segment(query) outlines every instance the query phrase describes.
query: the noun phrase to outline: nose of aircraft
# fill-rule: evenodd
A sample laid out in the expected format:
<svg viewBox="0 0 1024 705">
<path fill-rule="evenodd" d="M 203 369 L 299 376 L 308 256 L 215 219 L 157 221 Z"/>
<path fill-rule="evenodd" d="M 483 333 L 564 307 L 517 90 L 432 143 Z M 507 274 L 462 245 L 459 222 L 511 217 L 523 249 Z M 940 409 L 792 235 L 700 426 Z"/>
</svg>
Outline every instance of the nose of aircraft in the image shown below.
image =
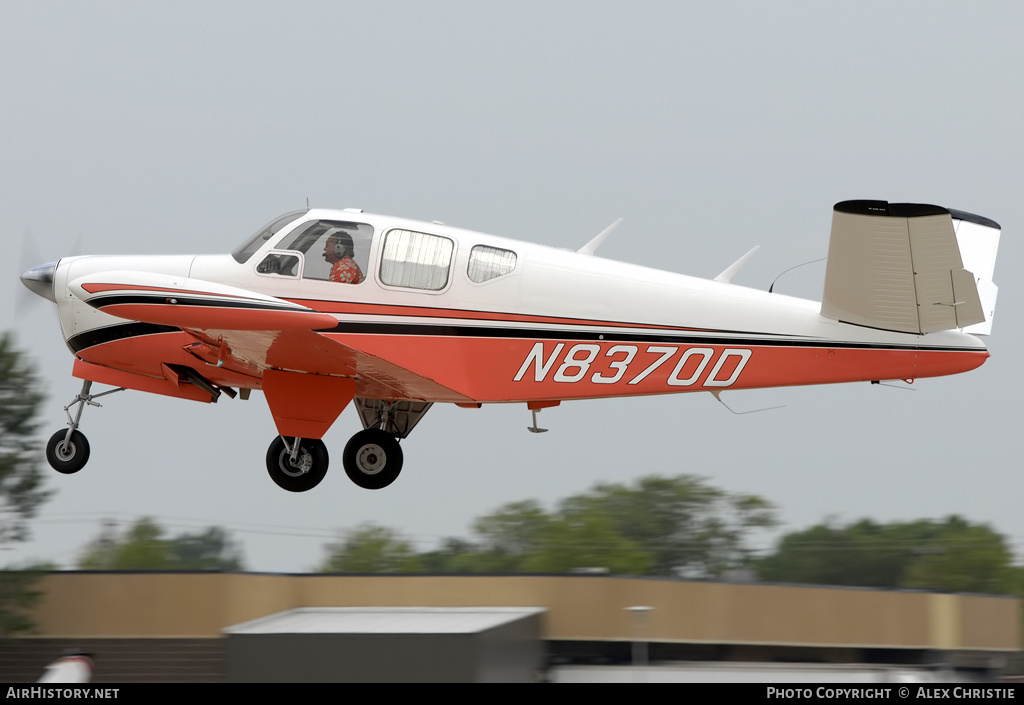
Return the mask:
<svg viewBox="0 0 1024 705">
<path fill-rule="evenodd" d="M 23 273 L 20 278 L 22 282 L 25 286 L 36 294 L 50 301 L 55 303 L 55 297 L 53 284 L 55 271 L 57 266 L 57 262 L 50 262 L 30 268 Z"/>
</svg>

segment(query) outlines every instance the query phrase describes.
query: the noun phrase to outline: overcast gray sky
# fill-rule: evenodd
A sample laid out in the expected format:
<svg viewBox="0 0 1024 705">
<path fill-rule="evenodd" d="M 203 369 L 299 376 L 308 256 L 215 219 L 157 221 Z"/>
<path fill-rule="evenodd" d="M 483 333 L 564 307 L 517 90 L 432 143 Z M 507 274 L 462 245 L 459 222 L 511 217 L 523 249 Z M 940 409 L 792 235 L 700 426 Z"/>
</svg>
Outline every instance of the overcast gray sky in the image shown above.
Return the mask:
<svg viewBox="0 0 1024 705">
<path fill-rule="evenodd" d="M 646 474 L 698 473 L 723 490 L 757 493 L 776 504 L 787 532 L 831 518 L 893 521 L 960 514 L 1006 535 L 1024 560 L 1024 521 L 1020 493 L 1021 289 L 1016 276 L 1024 260 L 1018 235 L 1024 152 L 1024 4 L 1007 2 L 732 2 L 94 2 L 1 0 L 0 10 L 0 230 L 8 251 L 1 266 L 9 298 L 0 319 L 36 357 L 48 390 L 43 437 L 65 425 L 64 407 L 79 390 L 51 306 L 29 304 L 16 277 L 23 267 L 80 249 L 84 253 L 226 253 L 270 218 L 301 206 L 354 207 L 577 249 L 619 216 L 626 220 L 599 252 L 602 256 L 712 278 L 755 244 L 762 248 L 733 282 L 763 289 L 785 268 L 826 255 L 833 203 L 856 198 L 933 203 L 989 216 L 1004 227 L 994 281 L 1001 286 L 989 362 L 965 376 L 918 381 L 911 392 L 862 384 L 724 394 L 736 410 L 786 405 L 765 413 L 734 416 L 707 394 L 567 403 L 540 416 L 549 434 L 529 434 L 525 406 L 434 407 L 403 445 L 407 462 L 399 481 L 382 492 L 360 491 L 341 471 L 341 450 L 360 422 L 350 407 L 326 436 L 333 467 L 319 487 L 303 495 L 283 492 L 267 476 L 264 457 L 276 430 L 262 395 L 205 405 L 126 391 L 86 411 L 82 428 L 93 446 L 90 464 L 74 477 L 46 471 L 54 495 L 34 523 L 34 540 L 0 555 L 0 565 L 35 559 L 70 567 L 106 517 L 124 524 L 148 514 L 176 533 L 222 524 L 243 542 L 247 566 L 258 571 L 300 571 L 314 567 L 335 532 L 369 520 L 399 529 L 425 550 L 445 536 L 467 536 L 473 519 L 517 499 L 553 502 L 602 482 L 630 482 Z M 783 276 L 775 290 L 818 300 L 825 268 L 817 263 Z M 38 255 L 21 252 L 25 233 L 32 234 Z"/>
</svg>

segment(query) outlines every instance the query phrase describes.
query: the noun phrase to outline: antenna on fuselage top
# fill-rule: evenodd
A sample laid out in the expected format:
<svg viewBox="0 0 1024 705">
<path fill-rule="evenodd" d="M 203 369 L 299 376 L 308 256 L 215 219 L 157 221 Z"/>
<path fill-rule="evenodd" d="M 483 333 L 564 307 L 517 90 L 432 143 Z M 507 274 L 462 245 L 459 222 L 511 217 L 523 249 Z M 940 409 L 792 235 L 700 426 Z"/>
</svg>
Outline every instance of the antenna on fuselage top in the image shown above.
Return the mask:
<svg viewBox="0 0 1024 705">
<path fill-rule="evenodd" d="M 714 281 L 725 283 L 731 283 L 731 279 L 739 270 L 758 250 L 760 246 L 755 246 L 720 274 L 714 278 Z"/>
<path fill-rule="evenodd" d="M 596 250 L 619 224 L 624 220 L 620 217 L 576 252 L 587 255 L 593 255 Z"/>
</svg>

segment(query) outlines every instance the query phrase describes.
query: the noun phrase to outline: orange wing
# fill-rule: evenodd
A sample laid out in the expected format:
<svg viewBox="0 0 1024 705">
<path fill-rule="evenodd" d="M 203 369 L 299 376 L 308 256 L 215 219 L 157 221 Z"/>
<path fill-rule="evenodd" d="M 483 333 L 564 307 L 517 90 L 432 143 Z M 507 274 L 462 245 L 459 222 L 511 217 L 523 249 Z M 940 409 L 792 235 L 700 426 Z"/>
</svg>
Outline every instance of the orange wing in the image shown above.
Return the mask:
<svg viewBox="0 0 1024 705">
<path fill-rule="evenodd" d="M 77 355 L 75 376 L 111 385 L 202 401 L 215 401 L 221 389 L 263 389 L 281 435 L 320 438 L 353 397 L 469 402 L 470 398 L 385 359 L 353 348 L 316 331 L 336 327 L 337 317 L 289 301 L 241 289 L 199 280 L 137 272 L 107 272 L 72 281 L 70 291 L 97 310 L 135 322 L 105 328 L 85 341 L 71 343 Z"/>
</svg>

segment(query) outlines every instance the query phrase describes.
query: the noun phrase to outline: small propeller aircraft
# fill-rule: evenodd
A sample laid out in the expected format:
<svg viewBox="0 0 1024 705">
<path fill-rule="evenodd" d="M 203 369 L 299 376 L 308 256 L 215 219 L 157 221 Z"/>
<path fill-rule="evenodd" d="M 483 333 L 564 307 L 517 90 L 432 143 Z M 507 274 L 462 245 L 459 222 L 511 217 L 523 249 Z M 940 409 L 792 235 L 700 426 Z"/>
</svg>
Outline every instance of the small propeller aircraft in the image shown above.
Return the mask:
<svg viewBox="0 0 1024 705">
<path fill-rule="evenodd" d="M 536 412 L 566 400 L 703 391 L 718 395 L 725 390 L 862 381 L 905 380 L 966 372 L 983 364 L 989 353 L 977 336 L 989 334 L 997 292 L 992 280 L 1000 228 L 988 218 L 930 205 L 849 200 L 835 205 L 822 302 L 815 302 L 734 285 L 729 281 L 753 250 L 711 281 L 598 258 L 593 254 L 617 222 L 574 253 L 451 227 L 350 210 L 309 209 L 284 214 L 256 232 L 229 255 L 69 257 L 27 270 L 20 279 L 34 292 L 57 304 L 64 338 L 74 357 L 73 375 L 83 380 L 81 391 L 65 409 L 70 423 L 48 440 L 47 459 L 59 473 L 77 473 L 89 460 L 89 444 L 79 429 L 83 409 L 100 397 L 126 388 L 208 403 L 262 389 L 278 431 L 267 452 L 268 474 L 283 489 L 299 493 L 317 486 L 329 467 L 323 436 L 350 402 L 356 406 L 363 428 L 349 440 L 342 455 L 346 474 L 362 488 L 380 489 L 395 481 L 403 465 L 403 440 L 435 402 L 475 408 L 487 403 L 526 403 L 538 433 Z M 92 394 L 92 383 L 114 386 L 113 390 Z"/>
</svg>

